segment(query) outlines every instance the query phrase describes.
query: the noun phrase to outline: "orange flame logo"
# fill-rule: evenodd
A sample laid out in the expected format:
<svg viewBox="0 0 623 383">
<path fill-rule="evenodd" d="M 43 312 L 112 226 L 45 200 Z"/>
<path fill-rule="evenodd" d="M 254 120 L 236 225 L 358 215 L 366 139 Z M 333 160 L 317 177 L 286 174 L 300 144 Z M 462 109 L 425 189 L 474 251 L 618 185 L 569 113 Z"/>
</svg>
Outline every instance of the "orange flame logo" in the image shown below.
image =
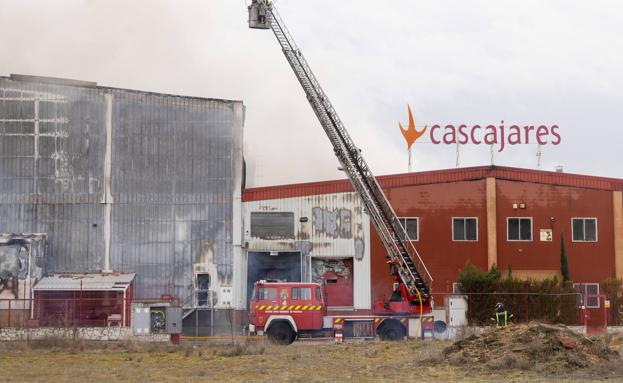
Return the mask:
<svg viewBox="0 0 623 383">
<path fill-rule="evenodd" d="M 399 127 L 401 132 L 407 143 L 409 151 L 414 142 L 421 137 L 427 130 L 427 126 L 425 126 L 423 130 L 419 131 L 416 130 L 412 113 L 410 106 L 408 104 L 409 124 L 408 129 L 404 129 L 399 121 Z"/>
</svg>

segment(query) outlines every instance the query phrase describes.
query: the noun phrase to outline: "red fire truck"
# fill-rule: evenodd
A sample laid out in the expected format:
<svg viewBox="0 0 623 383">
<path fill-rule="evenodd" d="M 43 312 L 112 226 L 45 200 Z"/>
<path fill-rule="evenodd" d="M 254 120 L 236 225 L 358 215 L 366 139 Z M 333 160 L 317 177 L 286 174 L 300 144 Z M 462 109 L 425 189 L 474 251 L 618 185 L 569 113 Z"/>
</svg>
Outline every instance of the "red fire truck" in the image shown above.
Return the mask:
<svg viewBox="0 0 623 383">
<path fill-rule="evenodd" d="M 272 30 L 286 58 L 305 93 L 310 104 L 333 147 L 337 159 L 365 206 L 365 210 L 386 250 L 387 263 L 393 280 L 393 293 L 388 301 L 375 303 L 368 316 L 328 316 L 321 285 L 312 283 L 283 283 L 260 281 L 255 284 L 253 298 L 250 303 L 250 329 L 252 333 L 266 333 L 271 340 L 289 344 L 297 337 L 323 335 L 350 336 L 372 337 L 377 335 L 383 339 L 402 339 L 405 335 L 418 336 L 417 328 L 422 329 L 423 315 L 431 312 L 432 304 L 431 286 L 432 278 L 404 228 L 358 148 L 355 144 L 274 6 L 270 0 L 253 0 L 248 8 L 250 28 Z"/>
<path fill-rule="evenodd" d="M 297 338 L 326 337 L 334 337 L 336 332 L 345 337 L 368 338 L 378 337 L 383 340 L 400 340 L 407 336 L 419 337 L 423 335 L 423 331 L 432 330 L 433 321 L 431 316 L 424 316 L 430 313 L 430 305 L 425 306 L 414 305 L 403 300 L 400 293 L 396 292 L 394 301 L 380 302 L 375 307 L 371 315 L 328 315 L 325 303 L 323 286 L 317 283 L 260 281 L 255 283 L 249 311 L 249 332 L 255 335 L 267 335 L 272 342 L 283 344 L 290 344 Z"/>
</svg>

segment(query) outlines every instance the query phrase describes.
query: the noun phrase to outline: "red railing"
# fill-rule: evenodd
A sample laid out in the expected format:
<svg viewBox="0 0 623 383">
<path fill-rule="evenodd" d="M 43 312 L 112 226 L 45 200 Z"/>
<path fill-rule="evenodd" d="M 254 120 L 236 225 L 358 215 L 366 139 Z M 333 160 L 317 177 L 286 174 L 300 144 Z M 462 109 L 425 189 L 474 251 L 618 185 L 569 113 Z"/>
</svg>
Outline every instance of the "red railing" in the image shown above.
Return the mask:
<svg viewBox="0 0 623 383">
<path fill-rule="evenodd" d="M 170 295 L 164 295 L 159 298 L 117 298 L 113 297 L 108 299 L 100 298 L 73 297 L 69 298 L 43 298 L 21 299 L 0 299 L 0 328 L 5 327 L 94 327 L 117 326 L 131 326 L 131 302 L 165 302 L 176 305 L 180 303 L 178 298 Z"/>
</svg>

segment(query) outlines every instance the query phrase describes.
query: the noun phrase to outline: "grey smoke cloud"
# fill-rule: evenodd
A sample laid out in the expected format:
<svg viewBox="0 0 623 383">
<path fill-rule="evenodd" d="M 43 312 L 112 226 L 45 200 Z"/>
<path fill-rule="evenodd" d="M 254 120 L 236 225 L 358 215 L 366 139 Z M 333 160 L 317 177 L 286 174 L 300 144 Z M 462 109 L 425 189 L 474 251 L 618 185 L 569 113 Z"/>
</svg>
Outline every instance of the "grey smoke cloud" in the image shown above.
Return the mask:
<svg viewBox="0 0 623 383">
<path fill-rule="evenodd" d="M 616 1 L 457 1 L 431 2 L 404 0 L 385 2 L 356 0 L 278 0 L 278 9 L 376 175 L 403 172 L 407 169 L 406 146 L 398 129 L 398 122 L 407 122 L 407 102 L 413 107 L 416 125 L 465 124 L 559 124 L 562 138 L 561 146 L 543 146 L 542 169 L 564 164 L 566 171 L 623 178 L 620 149 L 623 94 L 623 4 Z M 250 184 L 255 186 L 342 178 L 326 138 L 270 31 L 247 30 L 245 0 L 124 1 L 118 0 L 0 0 L 0 74 L 19 73 L 93 80 L 103 85 L 196 96 L 244 100 L 247 110 L 245 130 L 245 152 L 250 172 Z M 455 148 L 417 142 L 414 151 L 414 171 L 455 167 Z M 495 156 L 495 164 L 536 168 L 536 145 L 509 147 Z M 460 149 L 461 166 L 484 165 L 491 161 L 487 146 L 466 146 Z"/>
</svg>

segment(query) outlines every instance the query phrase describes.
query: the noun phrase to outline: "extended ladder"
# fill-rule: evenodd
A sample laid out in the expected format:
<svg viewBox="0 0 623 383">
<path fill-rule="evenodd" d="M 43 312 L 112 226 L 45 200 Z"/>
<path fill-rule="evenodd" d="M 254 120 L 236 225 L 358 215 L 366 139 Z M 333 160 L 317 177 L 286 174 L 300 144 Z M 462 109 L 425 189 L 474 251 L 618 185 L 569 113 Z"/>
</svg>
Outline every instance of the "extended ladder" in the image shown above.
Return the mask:
<svg viewBox="0 0 623 383">
<path fill-rule="evenodd" d="M 257 6 L 263 7 L 266 19 L 262 21 L 266 30 L 270 27 L 280 44 L 284 54 L 306 94 L 307 98 L 330 141 L 333 146 L 335 154 L 349 178 L 355 190 L 363 201 L 375 228 L 388 253 L 390 261 L 396 265 L 399 276 L 413 298 L 421 296 L 422 300 L 429 301 L 431 297 L 430 287 L 432 283 L 432 278 L 421 258 L 416 250 L 373 174 L 345 128 L 338 115 L 319 83 L 274 6 L 266 1 L 260 0 Z"/>
</svg>

